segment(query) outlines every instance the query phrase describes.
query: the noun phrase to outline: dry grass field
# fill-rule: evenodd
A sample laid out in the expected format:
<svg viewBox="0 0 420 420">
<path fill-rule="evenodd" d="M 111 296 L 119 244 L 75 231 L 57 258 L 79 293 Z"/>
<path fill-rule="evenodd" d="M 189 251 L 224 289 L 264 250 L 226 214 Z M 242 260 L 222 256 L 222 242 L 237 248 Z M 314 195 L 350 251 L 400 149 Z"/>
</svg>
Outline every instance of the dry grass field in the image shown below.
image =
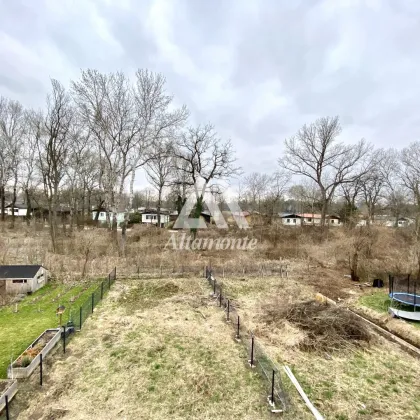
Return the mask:
<svg viewBox="0 0 420 420">
<path fill-rule="evenodd" d="M 366 330 L 370 336 L 369 342 L 354 342 L 351 336 L 341 340 L 335 336 L 334 329 L 336 325 L 346 325 L 348 313 L 335 312 L 336 321 L 332 320 L 329 327 L 323 327 L 314 338 L 311 333 L 286 320 L 296 302 L 312 300 L 317 289 L 310 285 L 304 285 L 291 274 L 289 278 L 223 278 L 224 292 L 234 298 L 240 315 L 255 333 L 258 340 L 264 347 L 266 351 L 279 365 L 286 364 L 290 366 L 310 399 L 327 419 L 418 419 L 420 415 L 420 366 L 419 361 L 370 330 Z M 307 348 L 308 339 L 316 340 L 316 349 Z M 313 321 L 315 326 L 323 318 L 319 313 Z"/>
<path fill-rule="evenodd" d="M 45 384 L 41 393 L 35 376 L 20 385 L 20 390 L 12 405 L 12 411 L 23 419 L 88 418 L 229 418 L 262 419 L 269 416 L 266 386 L 248 366 L 246 350 L 232 339 L 233 329 L 223 321 L 223 314 L 210 298 L 208 285 L 200 277 L 205 265 L 211 264 L 217 279 L 224 284 L 225 293 L 234 300 L 244 325 L 253 330 L 259 343 L 278 366 L 289 365 L 311 400 L 327 419 L 420 419 L 419 362 L 370 330 L 359 341 L 357 331 L 348 327 L 352 319 L 340 312 L 325 313 L 321 311 L 307 312 L 295 303 L 310 301 L 318 291 L 344 305 L 353 305 L 388 327 L 414 337 L 420 330 L 402 321 L 390 319 L 383 306 L 372 293 L 372 288 L 361 288 L 349 280 L 349 260 L 357 248 L 361 280 L 366 283 L 379 276 L 385 278 L 387 272 L 407 272 L 416 266 L 416 246 L 409 231 L 382 228 L 374 229 L 367 234 L 359 230 L 331 229 L 321 236 L 315 229 L 287 229 L 277 226 L 254 229 L 247 232 L 223 232 L 210 229 L 199 234 L 206 237 L 220 235 L 247 236 L 259 239 L 254 251 L 221 250 L 201 251 L 176 251 L 165 249 L 170 233 L 138 225 L 129 232 L 125 256 L 120 256 L 106 229 L 91 229 L 62 235 L 59 255 L 51 253 L 47 229 L 23 226 L 12 231 L 1 225 L 0 263 L 42 263 L 50 269 L 59 283 L 76 282 L 85 277 L 105 276 L 115 265 L 120 279 L 106 300 L 100 304 L 82 332 L 73 339 L 64 358 L 59 351 L 47 364 Z M 287 388 L 294 409 L 283 418 L 312 418 L 293 386 L 289 382 Z M 289 276 L 285 279 L 275 274 L 281 265 L 288 265 Z M 309 320 L 319 320 L 313 331 Z M 138 277 L 138 280 L 124 280 L 124 277 Z"/>
<path fill-rule="evenodd" d="M 209 297 L 209 291 L 202 279 L 171 279 L 118 281 L 109 295 L 86 323 L 82 332 L 69 343 L 66 355 L 56 354 L 53 364 L 47 367 L 42 393 L 35 374 L 24 386 L 13 401 L 14 410 L 23 409 L 30 399 L 32 404 L 20 413 L 18 419 L 87 419 L 91 418 L 146 419 L 161 419 L 165 418 L 182 419 L 225 419 L 229 418 L 258 419 L 270 418 L 266 392 L 257 374 L 247 366 L 243 346 L 234 341 L 231 327 L 224 322 L 220 310 Z"/>
</svg>

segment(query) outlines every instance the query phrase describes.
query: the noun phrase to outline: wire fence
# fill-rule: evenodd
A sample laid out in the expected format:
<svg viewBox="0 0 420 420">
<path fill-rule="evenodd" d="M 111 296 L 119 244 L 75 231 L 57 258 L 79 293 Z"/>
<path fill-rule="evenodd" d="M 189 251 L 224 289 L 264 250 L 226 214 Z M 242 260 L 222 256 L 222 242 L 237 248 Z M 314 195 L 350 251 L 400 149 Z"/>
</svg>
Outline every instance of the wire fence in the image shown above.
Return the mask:
<svg viewBox="0 0 420 420">
<path fill-rule="evenodd" d="M 280 407 L 284 411 L 289 410 L 291 406 L 290 400 L 285 390 L 282 379 L 282 375 L 276 364 L 271 360 L 262 347 L 257 341 L 252 331 L 248 330 L 238 314 L 235 302 L 228 298 L 222 284 L 215 279 L 214 272 L 214 267 L 210 268 L 206 265 L 204 275 L 209 285 L 212 289 L 212 296 L 217 302 L 219 307 L 225 311 L 227 321 L 233 326 L 235 333 L 235 339 L 243 343 L 247 350 L 248 356 L 248 362 L 251 368 L 255 368 L 263 379 L 267 388 L 268 396 L 268 401 L 273 408 Z"/>
<path fill-rule="evenodd" d="M 87 319 L 93 312 L 95 307 L 104 297 L 116 280 L 116 267 L 109 273 L 107 278 L 101 281 L 98 286 L 79 308 L 75 311 L 70 312 L 68 323 L 60 327 L 61 333 L 61 346 L 63 353 L 66 353 L 66 347 L 71 338 L 76 335 L 73 333 L 78 330 L 79 332 Z M 0 420 L 3 414 L 7 420 L 10 420 L 10 401 L 6 395 L 4 398 L 0 399 Z M 34 369 L 39 367 L 39 383 L 41 387 L 43 385 L 44 367 L 45 361 L 41 352 L 41 354 L 33 360 L 35 364 Z"/>
<path fill-rule="evenodd" d="M 232 278 L 245 276 L 250 277 L 264 277 L 273 276 L 288 277 L 289 271 L 288 265 L 284 263 L 274 262 L 254 263 L 256 262 L 222 262 L 218 261 L 212 264 L 213 270 L 218 273 L 221 278 L 230 277 Z M 145 264 L 138 266 L 135 273 L 119 274 L 120 279 L 128 278 L 133 279 L 180 277 L 201 276 L 203 271 L 203 263 L 199 261 L 197 263 L 179 264 Z"/>
</svg>

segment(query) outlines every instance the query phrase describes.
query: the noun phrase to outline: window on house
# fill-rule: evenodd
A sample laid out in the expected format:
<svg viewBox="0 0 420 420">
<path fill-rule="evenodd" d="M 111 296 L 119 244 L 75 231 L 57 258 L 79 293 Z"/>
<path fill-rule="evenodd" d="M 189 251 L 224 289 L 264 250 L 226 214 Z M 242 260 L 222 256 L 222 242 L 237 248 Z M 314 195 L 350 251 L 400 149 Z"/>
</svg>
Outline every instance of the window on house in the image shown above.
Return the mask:
<svg viewBox="0 0 420 420">
<path fill-rule="evenodd" d="M 157 218 L 157 216 L 155 214 L 153 217 L 153 220 L 156 220 Z"/>
<path fill-rule="evenodd" d="M 296 219 L 293 219 L 293 223 L 296 224 Z"/>
<path fill-rule="evenodd" d="M 312 222 L 312 218 L 308 218 L 307 220 L 308 222 Z"/>
<path fill-rule="evenodd" d="M 287 219 L 287 223 L 290 223 L 290 219 Z"/>
<path fill-rule="evenodd" d="M 151 217 L 151 215 L 146 215 L 146 220 L 149 220 Z"/>
<path fill-rule="evenodd" d="M 17 280 L 13 280 L 12 283 L 27 283 L 27 279 L 15 279 Z"/>
<path fill-rule="evenodd" d="M 334 219 L 331 219 L 331 223 L 334 224 Z"/>
<path fill-rule="evenodd" d="M 100 217 L 104 217 L 105 213 L 104 215 L 104 212 L 100 212 Z"/>
</svg>

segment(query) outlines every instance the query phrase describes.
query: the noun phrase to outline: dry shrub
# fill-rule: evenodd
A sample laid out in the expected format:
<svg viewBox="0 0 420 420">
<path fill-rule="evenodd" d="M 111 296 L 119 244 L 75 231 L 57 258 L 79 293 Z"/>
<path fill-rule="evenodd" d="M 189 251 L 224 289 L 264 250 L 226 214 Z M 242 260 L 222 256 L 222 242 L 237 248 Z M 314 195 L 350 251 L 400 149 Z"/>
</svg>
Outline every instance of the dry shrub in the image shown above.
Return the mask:
<svg viewBox="0 0 420 420">
<path fill-rule="evenodd" d="M 285 321 L 298 328 L 305 333 L 305 337 L 298 344 L 299 348 L 305 351 L 330 352 L 353 346 L 361 346 L 371 340 L 371 335 L 365 324 L 357 317 L 349 311 L 336 306 L 328 306 L 313 300 L 295 303 L 286 303 L 280 306 L 276 304 L 268 304 L 263 309 L 263 321 L 269 324 L 284 325 Z"/>
</svg>

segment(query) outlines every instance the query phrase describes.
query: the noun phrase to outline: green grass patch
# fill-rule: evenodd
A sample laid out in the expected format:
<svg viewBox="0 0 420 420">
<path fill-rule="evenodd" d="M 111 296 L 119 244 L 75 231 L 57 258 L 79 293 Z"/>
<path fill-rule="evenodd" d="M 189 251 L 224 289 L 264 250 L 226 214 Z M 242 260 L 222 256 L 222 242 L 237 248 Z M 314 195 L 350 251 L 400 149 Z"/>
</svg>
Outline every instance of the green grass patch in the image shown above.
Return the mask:
<svg viewBox="0 0 420 420">
<path fill-rule="evenodd" d="M 57 306 L 64 305 L 66 309 L 62 317 L 62 324 L 65 324 L 73 316 L 78 313 L 79 307 L 91 294 L 98 286 L 98 281 L 92 281 L 88 283 L 84 282 L 79 284 L 67 285 L 51 282 L 36 292 L 28 296 L 17 305 L 18 311 L 15 313 L 16 304 L 11 304 L 0 309 L 0 378 L 7 378 L 7 367 L 11 361 L 15 359 L 46 329 L 55 328 L 59 325 L 59 318 L 56 314 Z"/>
<path fill-rule="evenodd" d="M 378 291 L 372 294 L 362 296 L 358 301 L 360 305 L 370 308 L 378 312 L 387 313 L 391 301 L 387 293 L 383 291 Z"/>
</svg>

